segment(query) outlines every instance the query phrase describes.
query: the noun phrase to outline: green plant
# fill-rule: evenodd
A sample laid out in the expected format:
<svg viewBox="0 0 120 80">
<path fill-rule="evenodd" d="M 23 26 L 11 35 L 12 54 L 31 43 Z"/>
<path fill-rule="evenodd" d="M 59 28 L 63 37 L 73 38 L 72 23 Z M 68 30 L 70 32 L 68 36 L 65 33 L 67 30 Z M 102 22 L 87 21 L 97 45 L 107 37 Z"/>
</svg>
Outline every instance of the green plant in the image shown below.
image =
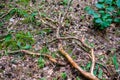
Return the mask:
<svg viewBox="0 0 120 80">
<path fill-rule="evenodd" d="M 111 23 L 119 23 L 120 21 L 120 0 L 100 0 L 96 3 L 95 7 L 96 5 L 97 10 L 95 10 L 91 9 L 88 5 L 85 9 L 88 13 L 89 14 L 93 16 L 93 20 L 94 26 L 98 29 L 102 30 L 110 26 Z"/>
<path fill-rule="evenodd" d="M 45 80 L 47 79 L 43 77 L 39 80 Z"/>
<path fill-rule="evenodd" d="M 57 80 L 57 78 L 53 78 L 52 80 Z"/>
<path fill-rule="evenodd" d="M 118 70 L 119 66 L 119 62 L 118 64 L 117 59 L 116 53 L 112 58 L 112 61 L 114 65 L 116 70 Z"/>
<path fill-rule="evenodd" d="M 91 62 L 90 60 L 86 65 L 85 68 L 85 70 L 89 71 L 92 63 Z"/>
<path fill-rule="evenodd" d="M 41 55 L 42 54 L 45 54 L 50 52 L 48 48 L 45 46 L 40 50 Z"/>
<path fill-rule="evenodd" d="M 41 56 L 38 60 L 38 64 L 39 68 L 43 68 L 45 66 L 45 62 L 43 58 Z"/>
<path fill-rule="evenodd" d="M 2 48 L 15 50 L 18 49 L 29 49 L 33 46 L 31 45 L 34 44 L 34 40 L 33 37 L 30 32 L 26 32 L 26 33 L 22 31 L 19 32 L 18 32 L 14 35 L 11 33 L 10 33 L 4 37 L 2 43 L 0 43 L 1 45 L 0 46 L 1 50 Z"/>
<path fill-rule="evenodd" d="M 77 75 L 76 80 L 81 80 Z"/>
<path fill-rule="evenodd" d="M 62 79 L 66 80 L 65 79 L 67 78 L 67 76 L 66 72 L 62 72 L 61 75 Z"/>
<path fill-rule="evenodd" d="M 69 0 L 63 0 L 59 3 L 62 5 L 66 6 L 67 5 Z"/>
<path fill-rule="evenodd" d="M 103 74 L 103 70 L 100 68 L 98 72 L 98 78 L 102 79 Z"/>
</svg>

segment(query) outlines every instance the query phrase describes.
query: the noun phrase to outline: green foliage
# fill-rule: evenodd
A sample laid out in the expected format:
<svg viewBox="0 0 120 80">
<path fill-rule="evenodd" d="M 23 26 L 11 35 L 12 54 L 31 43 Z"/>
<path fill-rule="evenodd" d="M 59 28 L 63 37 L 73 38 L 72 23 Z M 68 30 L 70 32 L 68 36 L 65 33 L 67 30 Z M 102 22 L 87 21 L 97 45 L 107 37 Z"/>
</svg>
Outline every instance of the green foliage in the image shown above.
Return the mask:
<svg viewBox="0 0 120 80">
<path fill-rule="evenodd" d="M 98 75 L 97 74 L 99 67 L 99 66 L 98 63 L 95 67 L 94 72 L 93 70 L 94 75 Z"/>
<path fill-rule="evenodd" d="M 81 80 L 77 75 L 76 80 Z"/>
<path fill-rule="evenodd" d="M 27 6 L 30 0 L 19 0 L 16 2 L 22 5 Z"/>
<path fill-rule="evenodd" d="M 48 48 L 45 46 L 40 50 L 41 55 L 42 54 L 45 54 L 50 52 Z"/>
<path fill-rule="evenodd" d="M 96 5 L 97 10 L 96 11 L 92 9 L 88 6 L 84 9 L 88 12 L 87 13 L 93 16 L 93 22 L 96 28 L 102 30 L 110 26 L 111 23 L 119 23 L 120 21 L 120 17 L 119 19 L 120 13 L 120 9 L 119 11 L 120 7 L 120 0 L 115 0 L 117 1 L 111 0 L 100 0 L 96 3 L 95 7 Z"/>
<path fill-rule="evenodd" d="M 61 73 L 61 76 L 63 80 L 66 80 L 67 76 L 66 72 L 62 72 L 64 73 Z"/>
<path fill-rule="evenodd" d="M 10 10 L 6 11 L 4 9 L 2 10 L 1 8 L 0 12 L 1 10 L 0 15 L 0 16 L 2 20 L 1 21 L 3 22 L 0 22 L 0 27 L 4 25 L 6 21 L 10 20 L 11 17 L 16 16 L 21 18 L 23 20 L 19 20 L 23 23 L 37 24 L 36 23 L 36 18 L 35 18 L 38 14 L 37 10 L 36 12 L 34 8 L 33 10 L 32 7 L 28 5 L 28 4 L 30 0 L 19 0 L 15 3 L 20 6 L 15 7 L 14 5 L 8 4 L 6 7 Z M 21 6 L 23 7 L 20 7 Z"/>
<path fill-rule="evenodd" d="M 63 0 L 59 3 L 62 5 L 66 6 L 67 5 L 69 0 Z"/>
<path fill-rule="evenodd" d="M 39 68 L 43 68 L 45 66 L 45 62 L 43 58 L 41 56 L 38 60 L 38 64 Z"/>
<path fill-rule="evenodd" d="M 116 54 L 112 57 L 112 60 L 116 70 L 118 70 L 119 66 L 119 63 L 118 65 Z"/>
<path fill-rule="evenodd" d="M 39 34 L 43 37 L 44 35 L 49 34 L 53 31 L 49 28 L 45 28 L 45 29 L 40 30 Z"/>
<path fill-rule="evenodd" d="M 86 66 L 86 70 L 89 70 L 91 66 L 91 62 L 89 61 Z"/>
<path fill-rule="evenodd" d="M 98 78 L 102 79 L 103 74 L 103 70 L 100 68 L 98 72 Z"/>
<path fill-rule="evenodd" d="M 45 79 L 47 78 L 43 77 L 39 80 L 47 80 Z"/>
<path fill-rule="evenodd" d="M 16 33 L 15 35 L 9 34 L 4 37 L 3 44 L 2 42 L 0 46 L 1 50 L 2 48 L 15 50 L 18 49 L 30 49 L 31 48 L 33 43 L 34 43 L 34 41 L 33 37 L 30 32 L 27 32 L 25 33 L 21 31 L 21 32 Z"/>
</svg>

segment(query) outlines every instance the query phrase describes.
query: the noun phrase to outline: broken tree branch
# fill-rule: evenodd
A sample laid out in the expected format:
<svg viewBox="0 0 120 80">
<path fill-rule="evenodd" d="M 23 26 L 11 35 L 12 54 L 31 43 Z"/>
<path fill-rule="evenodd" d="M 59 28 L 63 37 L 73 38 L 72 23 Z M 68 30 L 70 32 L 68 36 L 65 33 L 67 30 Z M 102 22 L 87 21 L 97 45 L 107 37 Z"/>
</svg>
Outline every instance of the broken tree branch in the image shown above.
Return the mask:
<svg viewBox="0 0 120 80">
<path fill-rule="evenodd" d="M 58 36 L 59 34 L 59 29 L 56 34 L 58 35 L 56 36 L 58 37 L 46 43 L 51 43 L 58 40 L 69 40 L 67 39 L 72 40 L 74 40 L 79 41 L 82 45 L 90 50 L 91 50 L 91 47 L 87 46 L 82 40 L 76 37 L 60 37 Z"/>
<path fill-rule="evenodd" d="M 55 60 L 57 59 L 51 58 L 53 57 L 47 54 L 44 54 L 36 53 L 26 50 L 17 50 L 15 51 L 10 51 L 7 53 L 12 54 L 16 53 L 21 52 L 31 55 L 41 56 L 45 56 L 47 58 L 52 62 L 59 65 L 64 66 L 66 64 L 59 61 Z"/>
<path fill-rule="evenodd" d="M 95 50 L 91 49 L 91 54 L 92 60 L 91 73 L 93 76 L 94 74 L 93 73 L 95 65 L 95 58 L 94 51 Z"/>
<path fill-rule="evenodd" d="M 69 56 L 67 52 L 65 52 L 61 44 L 57 45 L 59 46 L 59 50 L 62 55 L 65 56 L 66 59 L 70 62 L 73 67 L 77 69 L 80 73 L 81 74 L 85 77 L 90 80 L 99 80 L 97 77 L 90 73 L 85 71 L 77 65 L 77 63 L 73 61 L 73 59 Z"/>
</svg>

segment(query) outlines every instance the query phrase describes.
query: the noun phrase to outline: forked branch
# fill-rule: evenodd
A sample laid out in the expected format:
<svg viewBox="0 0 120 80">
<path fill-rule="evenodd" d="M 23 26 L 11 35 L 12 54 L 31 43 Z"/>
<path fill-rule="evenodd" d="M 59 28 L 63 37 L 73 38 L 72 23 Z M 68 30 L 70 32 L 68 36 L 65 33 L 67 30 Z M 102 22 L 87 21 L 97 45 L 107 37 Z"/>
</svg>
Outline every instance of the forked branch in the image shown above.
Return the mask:
<svg viewBox="0 0 120 80">
<path fill-rule="evenodd" d="M 77 63 L 73 61 L 73 59 L 69 56 L 67 52 L 65 52 L 61 44 L 57 45 L 59 46 L 59 50 L 62 55 L 65 56 L 66 59 L 70 62 L 73 67 L 77 69 L 80 73 L 81 74 L 85 77 L 90 80 L 99 80 L 97 77 L 90 73 L 85 71 L 77 65 Z"/>
<path fill-rule="evenodd" d="M 21 52 L 31 55 L 39 56 L 43 56 L 47 58 L 52 62 L 59 65 L 64 66 L 66 64 L 55 59 L 51 56 L 47 54 L 44 54 L 36 53 L 26 50 L 18 50 L 16 51 L 10 51 L 7 53 L 12 54 L 16 53 Z"/>
</svg>

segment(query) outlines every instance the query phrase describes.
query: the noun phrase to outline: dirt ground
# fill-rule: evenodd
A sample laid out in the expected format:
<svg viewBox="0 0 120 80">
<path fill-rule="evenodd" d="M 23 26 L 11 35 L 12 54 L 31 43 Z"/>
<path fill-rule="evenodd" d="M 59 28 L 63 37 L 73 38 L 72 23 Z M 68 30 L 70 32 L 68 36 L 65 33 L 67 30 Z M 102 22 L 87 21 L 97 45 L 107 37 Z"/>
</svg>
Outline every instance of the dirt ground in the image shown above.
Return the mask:
<svg viewBox="0 0 120 80">
<path fill-rule="evenodd" d="M 41 8 L 40 12 L 43 12 L 49 16 L 53 21 L 57 21 L 59 23 L 65 26 L 61 26 L 59 32 L 60 36 L 65 37 L 70 37 L 70 36 L 79 38 L 80 39 L 84 37 L 85 43 L 89 45 L 94 47 L 94 52 L 96 59 L 96 65 L 94 70 L 96 71 L 96 76 L 99 77 L 99 73 L 102 68 L 103 73 L 101 79 L 102 80 L 119 80 L 120 78 L 120 74 L 116 71 L 114 66 L 112 63 L 112 58 L 116 53 L 118 64 L 120 64 L 120 25 L 112 24 L 111 27 L 106 30 L 106 32 L 101 32 L 94 29 L 93 28 L 92 17 L 87 14 L 83 9 L 87 6 L 93 6 L 95 2 L 94 0 L 73 0 L 66 15 L 64 16 L 65 11 L 66 12 L 67 8 L 60 4 L 60 0 L 44 0 L 47 2 L 43 3 L 42 4 L 42 0 L 39 1 L 34 4 L 30 4 L 33 8 L 34 9 L 39 2 L 39 4 L 41 3 L 43 7 Z M 27 54 L 19 53 L 12 54 L 8 55 L 7 54 L 5 55 L 3 50 L 0 51 L 1 56 L 0 57 L 0 80 L 83 80 L 87 80 L 75 69 L 74 69 L 72 65 L 68 62 L 66 58 L 59 54 L 57 45 L 60 41 L 54 41 L 49 43 L 49 41 L 54 40 L 56 37 L 56 30 L 58 26 L 54 25 L 51 20 L 44 19 L 47 23 L 43 23 L 39 26 L 17 23 L 14 27 L 10 28 L 15 31 L 13 32 L 21 31 L 25 31 L 25 32 L 29 31 L 34 35 L 35 43 L 30 51 L 36 52 L 40 52 L 41 49 L 45 46 L 47 47 L 50 52 L 47 54 L 52 55 L 56 55 L 58 59 L 62 60 L 62 62 L 66 63 L 65 66 L 60 66 L 53 63 L 46 58 L 43 57 L 45 61 L 45 64 L 43 68 L 39 68 L 38 63 L 39 56 L 32 56 Z M 90 54 L 84 50 L 79 46 L 77 41 L 67 39 L 69 40 L 61 40 L 62 45 L 63 45 L 66 52 L 70 53 L 69 55 L 71 56 L 78 65 L 84 69 L 88 69 L 87 68 L 83 68 L 91 61 Z M 52 31 L 51 32 L 42 36 L 39 34 L 40 30 L 44 29 L 48 29 L 49 27 Z M 6 24 L 2 30 L 0 27 L 0 33 L 5 35 L 6 31 Z M 62 18 L 66 17 L 65 18 L 61 23 L 59 19 L 60 18 L 60 14 L 62 14 Z M 68 77 L 65 77 L 65 79 L 61 76 L 62 73 L 66 73 Z M 36 17 L 37 20 L 40 17 Z M 17 18 L 14 19 L 17 20 Z M 103 65 L 101 66 L 98 65 Z M 120 70 L 120 65 L 119 68 Z"/>
</svg>

